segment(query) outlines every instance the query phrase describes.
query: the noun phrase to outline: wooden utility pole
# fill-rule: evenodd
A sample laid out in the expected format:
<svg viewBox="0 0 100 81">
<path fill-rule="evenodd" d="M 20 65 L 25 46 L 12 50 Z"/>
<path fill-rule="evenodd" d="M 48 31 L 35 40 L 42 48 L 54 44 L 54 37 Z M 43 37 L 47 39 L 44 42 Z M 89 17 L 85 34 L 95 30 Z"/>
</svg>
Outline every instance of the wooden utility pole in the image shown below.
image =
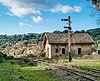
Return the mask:
<svg viewBox="0 0 100 81">
<path fill-rule="evenodd" d="M 69 62 L 73 61 L 72 60 L 71 47 L 71 28 L 70 24 L 71 26 L 70 16 L 68 16 L 68 19 L 61 19 L 61 21 L 68 21 L 68 27 L 65 26 L 63 27 L 68 29 L 68 52 Z"/>
</svg>

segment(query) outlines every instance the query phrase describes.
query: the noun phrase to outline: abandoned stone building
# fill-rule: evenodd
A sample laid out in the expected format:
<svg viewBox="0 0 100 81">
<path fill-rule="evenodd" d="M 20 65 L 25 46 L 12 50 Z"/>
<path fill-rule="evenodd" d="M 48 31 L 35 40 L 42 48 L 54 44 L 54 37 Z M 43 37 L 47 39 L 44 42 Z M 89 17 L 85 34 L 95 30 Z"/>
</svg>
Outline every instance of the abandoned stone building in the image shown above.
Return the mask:
<svg viewBox="0 0 100 81">
<path fill-rule="evenodd" d="M 67 34 L 61 33 L 55 33 L 57 34 L 51 33 L 53 34 L 45 34 L 43 42 L 43 45 L 45 49 L 45 54 L 46 58 L 51 58 L 57 55 L 67 55 L 68 53 L 68 34 L 66 33 Z M 87 33 L 75 33 L 71 34 L 71 50 L 72 54 L 82 54 L 80 55 L 87 54 L 91 54 L 92 52 L 92 44 L 94 44 L 94 42 L 90 35 Z"/>
</svg>

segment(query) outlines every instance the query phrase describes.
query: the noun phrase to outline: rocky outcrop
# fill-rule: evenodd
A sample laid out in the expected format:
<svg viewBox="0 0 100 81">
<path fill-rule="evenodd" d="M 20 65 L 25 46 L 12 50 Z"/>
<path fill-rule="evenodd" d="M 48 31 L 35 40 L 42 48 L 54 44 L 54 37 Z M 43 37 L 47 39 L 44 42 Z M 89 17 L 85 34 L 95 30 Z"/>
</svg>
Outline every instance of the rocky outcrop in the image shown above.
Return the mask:
<svg viewBox="0 0 100 81">
<path fill-rule="evenodd" d="M 1 51 L 4 53 L 11 56 L 18 57 L 30 55 L 30 54 L 35 55 L 39 55 L 40 54 L 42 49 L 41 46 L 42 45 L 30 44 L 25 45 L 21 43 L 18 43 L 12 46 L 8 47 L 7 47 L 3 50 Z"/>
</svg>

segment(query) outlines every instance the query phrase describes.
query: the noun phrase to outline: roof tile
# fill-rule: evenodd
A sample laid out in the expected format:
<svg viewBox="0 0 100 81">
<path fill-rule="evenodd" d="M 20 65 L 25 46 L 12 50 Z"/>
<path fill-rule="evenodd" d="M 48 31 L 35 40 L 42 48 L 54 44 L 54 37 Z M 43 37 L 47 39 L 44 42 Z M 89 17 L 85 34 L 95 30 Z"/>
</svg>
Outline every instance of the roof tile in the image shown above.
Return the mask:
<svg viewBox="0 0 100 81">
<path fill-rule="evenodd" d="M 88 33 L 72 33 L 71 36 L 71 43 L 94 43 L 93 39 L 91 37 Z M 53 33 L 51 34 L 46 34 L 47 38 L 49 43 L 60 43 L 67 44 L 68 42 L 68 34 L 66 33 L 67 34 L 61 33 L 55 33 L 57 34 Z"/>
</svg>

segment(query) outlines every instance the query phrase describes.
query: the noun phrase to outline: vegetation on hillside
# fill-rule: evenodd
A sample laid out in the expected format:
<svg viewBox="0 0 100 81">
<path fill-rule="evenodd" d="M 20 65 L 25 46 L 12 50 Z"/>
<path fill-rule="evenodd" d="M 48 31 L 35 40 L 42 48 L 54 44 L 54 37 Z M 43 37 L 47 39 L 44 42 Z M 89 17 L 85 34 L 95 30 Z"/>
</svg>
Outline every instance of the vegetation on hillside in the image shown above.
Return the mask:
<svg viewBox="0 0 100 81">
<path fill-rule="evenodd" d="M 100 40 L 100 28 L 95 28 L 97 29 L 93 29 L 87 30 L 87 34 L 88 33 L 92 36 L 95 41 Z"/>
<path fill-rule="evenodd" d="M 96 29 L 91 29 L 84 31 L 86 30 L 79 30 L 81 31 L 77 30 L 73 33 L 89 33 L 92 37 L 94 40 L 95 41 L 100 40 L 100 28 L 94 28 Z M 67 30 L 61 31 L 57 30 L 52 33 L 67 33 L 68 31 Z M 73 31 L 72 30 L 72 32 L 73 32 Z"/>
<path fill-rule="evenodd" d="M 25 44 L 29 43 L 32 44 L 30 43 L 34 44 L 38 44 L 43 38 L 43 36 L 44 34 L 30 33 L 26 34 L 24 34 L 20 35 L 22 34 L 16 35 L 0 35 L 0 48 L 5 48 L 6 46 L 10 46 L 15 44 L 19 42 L 20 41 L 24 43 Z"/>
<path fill-rule="evenodd" d="M 97 29 L 91 29 L 86 31 L 91 35 L 95 42 L 97 47 L 97 50 L 100 50 L 100 28 L 95 28 Z M 100 52 L 99 51 L 99 53 L 100 53 Z"/>
<path fill-rule="evenodd" d="M 43 39 L 44 35 L 44 33 L 39 34 L 37 33 L 27 33 L 29 34 L 24 34 L 20 35 L 22 34 L 16 35 L 0 35 L 0 51 L 6 54 L 14 55 L 18 55 L 25 54 L 23 55 L 32 54 L 36 54 L 40 52 L 41 50 L 40 45 L 39 45 Z"/>
<path fill-rule="evenodd" d="M 37 34 L 39 33 L 29 33 L 27 34 L 12 35 L 0 35 L 0 51 L 6 54 L 14 55 L 18 55 L 23 54 L 23 55 L 27 54 L 25 55 L 29 54 L 27 55 L 32 54 L 40 54 L 42 50 L 41 44 L 43 40 L 45 33 Z M 100 28 L 95 28 L 97 29 L 90 29 L 86 31 L 84 30 L 79 31 L 77 30 L 73 33 L 89 33 L 92 37 L 96 43 L 99 50 L 100 44 Z M 52 33 L 66 33 L 69 31 L 67 30 L 61 31 L 57 30 Z M 49 33 L 48 31 L 47 33 Z"/>
</svg>

